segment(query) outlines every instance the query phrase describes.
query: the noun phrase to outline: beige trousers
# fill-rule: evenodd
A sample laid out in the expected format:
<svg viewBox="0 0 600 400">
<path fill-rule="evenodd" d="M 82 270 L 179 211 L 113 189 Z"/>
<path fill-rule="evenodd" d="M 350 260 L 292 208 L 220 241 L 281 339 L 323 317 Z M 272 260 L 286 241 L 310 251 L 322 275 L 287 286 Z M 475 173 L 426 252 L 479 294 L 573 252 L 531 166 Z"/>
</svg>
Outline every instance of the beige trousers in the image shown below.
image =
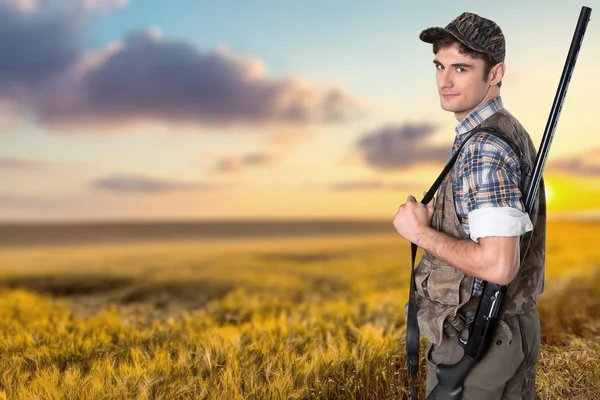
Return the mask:
<svg viewBox="0 0 600 400">
<path fill-rule="evenodd" d="M 487 352 L 471 370 L 464 382 L 462 400 L 524 400 L 537 399 L 535 392 L 535 366 L 538 360 L 540 345 L 540 328 L 537 309 L 528 313 L 508 318 L 505 322 L 508 327 L 497 326 Z M 464 351 L 458 341 L 458 335 L 447 339 L 443 339 L 440 345 L 428 344 L 426 355 L 427 367 L 426 393 L 429 394 L 437 384 L 436 369 L 437 364 L 455 364 L 463 357 Z M 528 383 L 526 383 L 526 366 L 522 338 L 518 318 L 520 319 L 529 354 L 530 370 Z"/>
</svg>

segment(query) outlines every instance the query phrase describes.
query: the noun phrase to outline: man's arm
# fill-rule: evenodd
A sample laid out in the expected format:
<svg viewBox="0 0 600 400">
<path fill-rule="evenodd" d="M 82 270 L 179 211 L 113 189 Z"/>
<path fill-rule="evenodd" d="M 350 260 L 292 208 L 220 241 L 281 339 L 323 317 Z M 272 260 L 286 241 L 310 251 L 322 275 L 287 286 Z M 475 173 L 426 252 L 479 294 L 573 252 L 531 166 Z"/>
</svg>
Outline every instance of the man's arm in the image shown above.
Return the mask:
<svg viewBox="0 0 600 400">
<path fill-rule="evenodd" d="M 408 196 L 407 202 L 400 207 L 394 219 L 394 225 L 399 234 L 408 240 L 456 268 L 462 271 L 487 281 L 502 285 L 510 283 L 517 273 L 520 265 L 520 236 L 503 237 L 497 236 L 480 237 L 477 243 L 471 239 L 458 239 L 430 227 L 430 223 L 434 209 L 433 200 L 426 205 L 420 203 L 412 196 Z"/>
<path fill-rule="evenodd" d="M 528 216 L 521 211 L 523 207 L 519 187 L 518 159 L 508 144 L 499 145 L 494 136 L 482 134 L 471 140 L 457 161 L 456 167 L 459 193 L 466 201 L 466 208 L 462 211 L 469 214 L 470 239 L 458 239 L 431 228 L 430 224 L 434 209 L 433 200 L 426 206 L 416 202 L 414 196 L 409 196 L 407 203 L 401 206 L 394 220 L 394 226 L 403 237 L 456 268 L 481 279 L 502 285 L 510 283 L 518 272 L 520 261 L 520 236 L 533 228 Z"/>
<path fill-rule="evenodd" d="M 518 272 L 520 261 L 520 241 L 518 236 L 508 237 L 493 236 L 479 238 L 479 243 L 468 239 L 458 239 L 429 227 L 426 228 L 415 236 L 417 245 L 448 264 L 466 273 L 496 284 L 507 285 L 512 281 Z"/>
<path fill-rule="evenodd" d="M 517 273 L 520 265 L 520 236 L 494 236 L 482 237 L 476 242 L 470 239 L 458 239 L 429 227 L 434 210 L 433 200 L 426 205 L 420 203 L 412 196 L 408 196 L 406 203 L 400 206 L 394 218 L 394 225 L 399 234 L 408 240 L 456 268 L 462 271 L 487 281 L 503 285 L 510 283 Z"/>
</svg>

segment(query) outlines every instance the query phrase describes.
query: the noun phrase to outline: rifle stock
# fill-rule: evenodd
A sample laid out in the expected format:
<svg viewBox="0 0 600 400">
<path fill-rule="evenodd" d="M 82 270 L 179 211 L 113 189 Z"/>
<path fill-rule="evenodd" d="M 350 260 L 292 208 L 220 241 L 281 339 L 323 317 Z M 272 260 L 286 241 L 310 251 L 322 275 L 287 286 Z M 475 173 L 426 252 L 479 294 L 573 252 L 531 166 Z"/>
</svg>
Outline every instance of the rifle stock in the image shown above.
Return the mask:
<svg viewBox="0 0 600 400">
<path fill-rule="evenodd" d="M 438 384 L 432 391 L 427 398 L 427 400 L 460 400 L 462 396 L 462 383 L 476 362 L 477 361 L 465 355 L 457 364 L 451 365 L 446 365 L 440 364 L 437 369 Z"/>
</svg>

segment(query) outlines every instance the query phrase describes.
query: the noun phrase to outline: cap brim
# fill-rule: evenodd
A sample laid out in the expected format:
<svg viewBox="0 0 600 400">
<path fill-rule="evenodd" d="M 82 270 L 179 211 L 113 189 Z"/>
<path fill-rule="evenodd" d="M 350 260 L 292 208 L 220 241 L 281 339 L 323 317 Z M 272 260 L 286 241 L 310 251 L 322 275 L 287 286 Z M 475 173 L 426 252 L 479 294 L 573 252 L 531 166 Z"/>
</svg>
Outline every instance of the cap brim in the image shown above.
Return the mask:
<svg viewBox="0 0 600 400">
<path fill-rule="evenodd" d="M 420 33 L 419 38 L 423 41 L 427 43 L 434 43 L 436 39 L 442 36 L 451 35 L 449 36 L 456 37 L 451 32 L 444 28 L 440 27 L 432 27 L 424 30 Z"/>
</svg>

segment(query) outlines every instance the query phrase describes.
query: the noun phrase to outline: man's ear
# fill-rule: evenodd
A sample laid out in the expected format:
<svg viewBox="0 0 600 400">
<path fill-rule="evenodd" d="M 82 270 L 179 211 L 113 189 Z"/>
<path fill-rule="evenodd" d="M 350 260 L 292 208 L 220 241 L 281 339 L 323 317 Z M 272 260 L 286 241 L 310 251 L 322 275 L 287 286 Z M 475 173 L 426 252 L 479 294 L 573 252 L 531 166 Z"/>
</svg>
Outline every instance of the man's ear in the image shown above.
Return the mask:
<svg viewBox="0 0 600 400">
<path fill-rule="evenodd" d="M 490 85 L 497 85 L 503 78 L 506 70 L 506 66 L 505 63 L 501 62 L 492 67 L 489 73 L 488 78 L 490 82 Z"/>
</svg>

